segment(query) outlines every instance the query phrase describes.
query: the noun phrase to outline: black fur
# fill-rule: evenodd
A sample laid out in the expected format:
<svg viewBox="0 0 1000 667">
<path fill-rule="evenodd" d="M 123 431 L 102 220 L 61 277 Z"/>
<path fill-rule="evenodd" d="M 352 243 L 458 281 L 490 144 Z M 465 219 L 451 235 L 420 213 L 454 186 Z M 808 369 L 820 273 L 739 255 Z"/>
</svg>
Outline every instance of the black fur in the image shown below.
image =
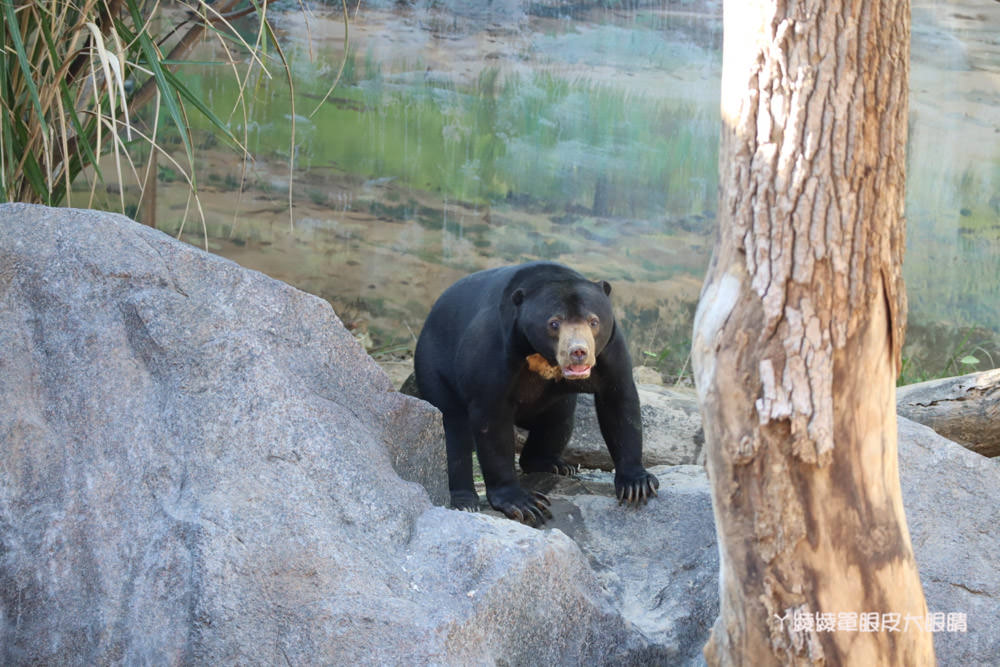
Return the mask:
<svg viewBox="0 0 1000 667">
<path fill-rule="evenodd" d="M 488 502 L 507 516 L 532 525 L 540 525 L 551 516 L 545 496 L 524 491 L 518 482 L 514 466 L 514 424 L 530 430 L 520 460 L 522 471 L 571 474 L 572 469 L 560 457 L 572 433 L 577 392 L 593 393 L 601 431 L 616 467 L 615 484 L 619 500 L 639 504 L 655 494 L 659 481 L 642 467 L 642 431 L 639 402 L 626 343 L 614 320 L 610 299 L 611 286 L 605 282 L 592 282 L 565 266 L 544 261 L 477 272 L 458 281 L 443 293 L 428 315 L 415 350 L 415 373 L 420 395 L 443 412 L 452 504 L 459 509 L 477 509 L 479 498 L 474 489 L 472 455 L 475 447 L 486 484 Z M 525 358 L 539 353 L 551 364 L 556 364 L 556 339 L 548 328 L 554 315 L 569 320 L 585 318 L 592 314 L 599 318 L 599 329 L 594 333 L 596 362 L 588 379 L 547 379 L 529 369 Z"/>
</svg>

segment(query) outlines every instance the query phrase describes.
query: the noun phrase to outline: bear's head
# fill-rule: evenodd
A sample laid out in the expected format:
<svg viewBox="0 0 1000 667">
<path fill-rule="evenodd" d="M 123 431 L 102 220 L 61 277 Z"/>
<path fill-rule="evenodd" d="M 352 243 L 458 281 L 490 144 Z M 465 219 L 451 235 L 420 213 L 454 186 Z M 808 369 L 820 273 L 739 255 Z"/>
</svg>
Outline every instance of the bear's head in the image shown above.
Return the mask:
<svg viewBox="0 0 1000 667">
<path fill-rule="evenodd" d="M 610 299 L 611 285 L 605 281 L 568 280 L 548 283 L 536 289 L 516 289 L 510 296 L 517 310 L 517 320 L 519 328 L 533 350 L 551 364 L 557 367 L 562 377 L 568 380 L 587 379 L 599 355 L 610 339 L 614 329 L 614 318 Z"/>
</svg>

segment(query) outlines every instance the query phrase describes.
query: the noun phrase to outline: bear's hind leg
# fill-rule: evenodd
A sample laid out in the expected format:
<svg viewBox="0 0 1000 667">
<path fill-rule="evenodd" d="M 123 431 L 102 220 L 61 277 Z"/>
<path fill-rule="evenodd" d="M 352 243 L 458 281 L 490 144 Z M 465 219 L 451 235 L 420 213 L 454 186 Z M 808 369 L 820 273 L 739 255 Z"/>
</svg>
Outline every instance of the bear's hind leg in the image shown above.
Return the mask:
<svg viewBox="0 0 1000 667">
<path fill-rule="evenodd" d="M 446 439 L 449 485 L 452 508 L 465 511 L 478 511 L 480 499 L 474 485 L 473 468 L 473 458 L 474 441 L 467 417 L 463 415 L 451 413 L 443 416 L 443 421 Z"/>
<path fill-rule="evenodd" d="M 567 463 L 561 456 L 572 435 L 576 403 L 576 394 L 570 394 L 559 399 L 549 408 L 521 424 L 529 433 L 519 460 L 521 470 L 526 473 L 539 472 L 552 473 L 571 477 L 576 471 L 576 467 Z"/>
</svg>

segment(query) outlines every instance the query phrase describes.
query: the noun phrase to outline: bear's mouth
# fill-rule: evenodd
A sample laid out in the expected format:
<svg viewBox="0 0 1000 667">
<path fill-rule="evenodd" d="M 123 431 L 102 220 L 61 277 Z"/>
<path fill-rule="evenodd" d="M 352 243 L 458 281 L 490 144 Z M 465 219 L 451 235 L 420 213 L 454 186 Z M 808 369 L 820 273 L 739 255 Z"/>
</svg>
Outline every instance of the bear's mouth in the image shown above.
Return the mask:
<svg viewBox="0 0 1000 667">
<path fill-rule="evenodd" d="M 592 366 L 586 364 L 571 364 L 562 368 L 563 377 L 567 379 L 584 379 L 589 378 Z"/>
</svg>

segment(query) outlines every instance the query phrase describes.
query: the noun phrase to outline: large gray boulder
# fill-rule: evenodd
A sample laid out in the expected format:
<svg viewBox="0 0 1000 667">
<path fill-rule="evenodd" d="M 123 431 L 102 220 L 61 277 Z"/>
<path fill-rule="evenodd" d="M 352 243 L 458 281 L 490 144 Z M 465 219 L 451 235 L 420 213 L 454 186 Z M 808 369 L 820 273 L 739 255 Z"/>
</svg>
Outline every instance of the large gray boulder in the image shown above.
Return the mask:
<svg viewBox="0 0 1000 667">
<path fill-rule="evenodd" d="M 433 507 L 446 496 L 439 416 L 431 407 L 393 391 L 388 380 L 342 326 L 326 302 L 115 215 L 4 204 L 0 208 L 0 570 L 0 664 L 375 664 L 618 663 L 651 656 L 647 643 L 620 615 L 576 544 L 560 533 Z"/>
</svg>

